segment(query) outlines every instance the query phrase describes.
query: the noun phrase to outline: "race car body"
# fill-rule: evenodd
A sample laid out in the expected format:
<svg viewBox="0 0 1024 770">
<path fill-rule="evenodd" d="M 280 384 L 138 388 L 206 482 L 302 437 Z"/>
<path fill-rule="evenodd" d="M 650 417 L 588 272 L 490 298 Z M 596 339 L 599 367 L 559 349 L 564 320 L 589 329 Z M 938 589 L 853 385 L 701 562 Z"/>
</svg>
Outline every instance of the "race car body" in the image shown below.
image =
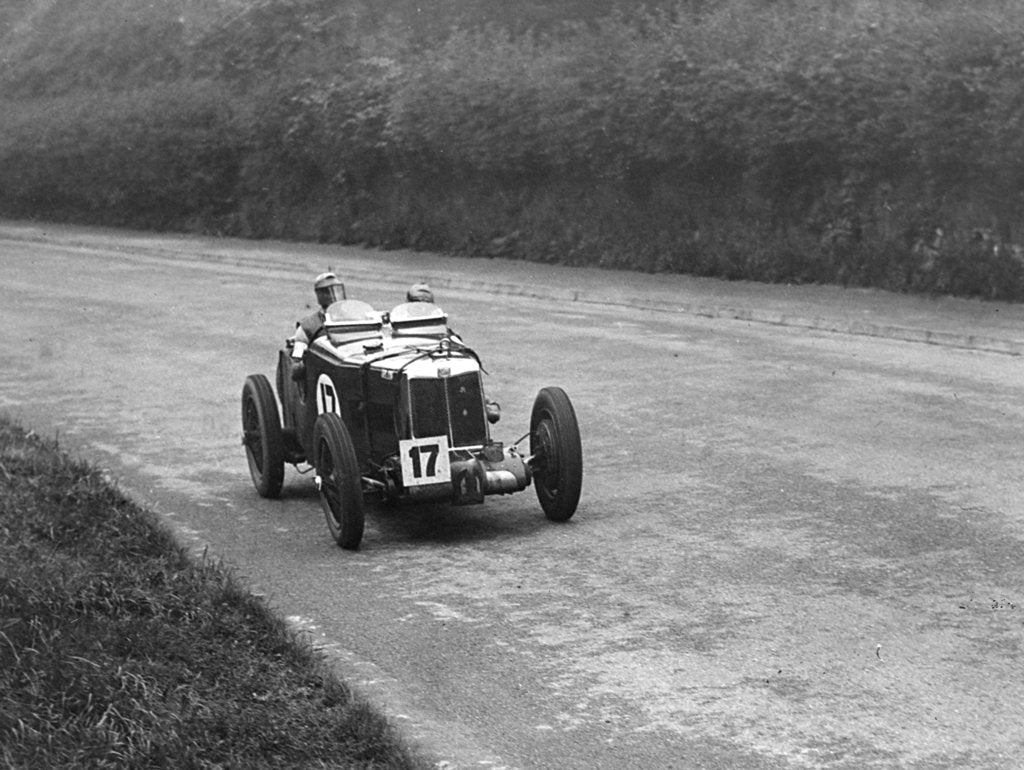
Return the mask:
<svg viewBox="0 0 1024 770">
<path fill-rule="evenodd" d="M 357 548 L 363 533 L 363 497 L 372 493 L 389 500 L 448 501 L 456 505 L 482 503 L 487 495 L 516 493 L 533 484 L 547 517 L 564 522 L 576 511 L 582 483 L 582 455 L 576 414 L 561 388 L 542 388 L 535 401 L 529 432 L 509 447 L 490 438 L 490 425 L 498 419 L 498 406 L 485 396 L 479 356 L 448 328 L 445 312 L 430 302 L 403 303 L 384 315 L 359 300 L 344 300 L 328 307 L 323 330 L 297 360 L 287 347 L 279 353 L 276 385 L 281 404 L 281 417 L 267 379 L 255 374 L 246 379 L 242 397 L 243 439 L 254 484 L 261 495 L 275 498 L 282 491 L 284 462 L 312 464 L 330 531 L 341 547 Z M 524 454 L 518 446 L 529 435 L 530 451 Z"/>
</svg>

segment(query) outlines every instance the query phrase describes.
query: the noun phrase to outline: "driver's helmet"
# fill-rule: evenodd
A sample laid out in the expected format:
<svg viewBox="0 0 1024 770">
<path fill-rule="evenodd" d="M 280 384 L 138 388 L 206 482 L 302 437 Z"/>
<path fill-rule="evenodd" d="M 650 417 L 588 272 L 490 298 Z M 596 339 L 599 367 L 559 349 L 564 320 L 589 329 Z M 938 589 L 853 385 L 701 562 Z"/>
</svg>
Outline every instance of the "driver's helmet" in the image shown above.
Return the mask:
<svg viewBox="0 0 1024 770">
<path fill-rule="evenodd" d="M 341 280 L 333 272 L 327 272 L 317 276 L 314 282 L 314 288 L 317 300 L 320 307 L 325 309 L 335 302 L 346 298 L 345 287 Z"/>
<path fill-rule="evenodd" d="M 433 295 L 428 284 L 424 283 L 416 283 L 407 292 L 407 302 L 423 302 L 434 303 Z"/>
</svg>

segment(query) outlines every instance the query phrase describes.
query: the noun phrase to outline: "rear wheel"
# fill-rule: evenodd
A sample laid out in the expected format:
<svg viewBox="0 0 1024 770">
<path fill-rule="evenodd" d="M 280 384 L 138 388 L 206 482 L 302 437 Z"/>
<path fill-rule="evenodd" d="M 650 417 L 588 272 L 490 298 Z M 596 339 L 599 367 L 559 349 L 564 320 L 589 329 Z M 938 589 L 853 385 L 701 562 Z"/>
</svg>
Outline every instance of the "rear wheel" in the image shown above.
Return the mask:
<svg viewBox="0 0 1024 770">
<path fill-rule="evenodd" d="M 317 419 L 313 428 L 314 462 L 321 502 L 330 532 L 339 546 L 348 549 L 357 549 L 362 538 L 364 527 L 364 517 L 362 481 L 357 457 L 348 431 L 338 414 L 323 413 Z"/>
<path fill-rule="evenodd" d="M 555 521 L 566 521 L 575 513 L 581 492 L 583 467 L 581 441 L 576 414 L 566 393 L 559 387 L 549 387 L 541 390 L 536 397 L 531 415 L 530 440 L 534 486 L 540 503 L 548 519 Z"/>
<path fill-rule="evenodd" d="M 243 387 L 241 408 L 243 431 L 243 442 L 252 479 L 258 494 L 266 498 L 276 498 L 280 496 L 284 477 L 284 447 L 279 412 L 271 385 L 265 376 L 257 374 L 248 376 Z"/>
</svg>

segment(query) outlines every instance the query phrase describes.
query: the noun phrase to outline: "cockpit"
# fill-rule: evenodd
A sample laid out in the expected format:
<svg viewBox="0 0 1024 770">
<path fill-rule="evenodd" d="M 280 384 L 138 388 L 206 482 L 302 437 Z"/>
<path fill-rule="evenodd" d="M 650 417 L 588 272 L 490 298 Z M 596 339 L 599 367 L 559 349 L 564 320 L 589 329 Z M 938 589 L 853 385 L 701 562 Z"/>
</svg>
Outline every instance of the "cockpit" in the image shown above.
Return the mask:
<svg viewBox="0 0 1024 770">
<path fill-rule="evenodd" d="M 447 314 L 438 306 L 428 302 L 410 302 L 399 304 L 388 313 L 377 311 L 369 304 L 360 300 L 343 300 L 331 304 L 325 311 L 324 331 L 331 344 L 336 347 L 361 342 L 364 348 L 381 347 L 388 336 L 392 339 L 415 338 L 442 339 L 449 335 Z"/>
</svg>

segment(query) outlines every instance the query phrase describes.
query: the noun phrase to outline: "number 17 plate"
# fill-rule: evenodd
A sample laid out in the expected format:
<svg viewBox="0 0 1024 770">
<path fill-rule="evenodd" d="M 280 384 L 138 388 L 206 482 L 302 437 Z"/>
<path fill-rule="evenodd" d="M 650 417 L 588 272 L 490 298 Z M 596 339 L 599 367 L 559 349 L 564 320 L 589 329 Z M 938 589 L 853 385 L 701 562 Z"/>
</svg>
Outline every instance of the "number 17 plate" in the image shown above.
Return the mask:
<svg viewBox="0 0 1024 770">
<path fill-rule="evenodd" d="M 451 475 L 449 456 L 449 445 L 447 435 L 401 440 L 399 446 L 403 484 L 407 487 L 451 482 Z"/>
</svg>

